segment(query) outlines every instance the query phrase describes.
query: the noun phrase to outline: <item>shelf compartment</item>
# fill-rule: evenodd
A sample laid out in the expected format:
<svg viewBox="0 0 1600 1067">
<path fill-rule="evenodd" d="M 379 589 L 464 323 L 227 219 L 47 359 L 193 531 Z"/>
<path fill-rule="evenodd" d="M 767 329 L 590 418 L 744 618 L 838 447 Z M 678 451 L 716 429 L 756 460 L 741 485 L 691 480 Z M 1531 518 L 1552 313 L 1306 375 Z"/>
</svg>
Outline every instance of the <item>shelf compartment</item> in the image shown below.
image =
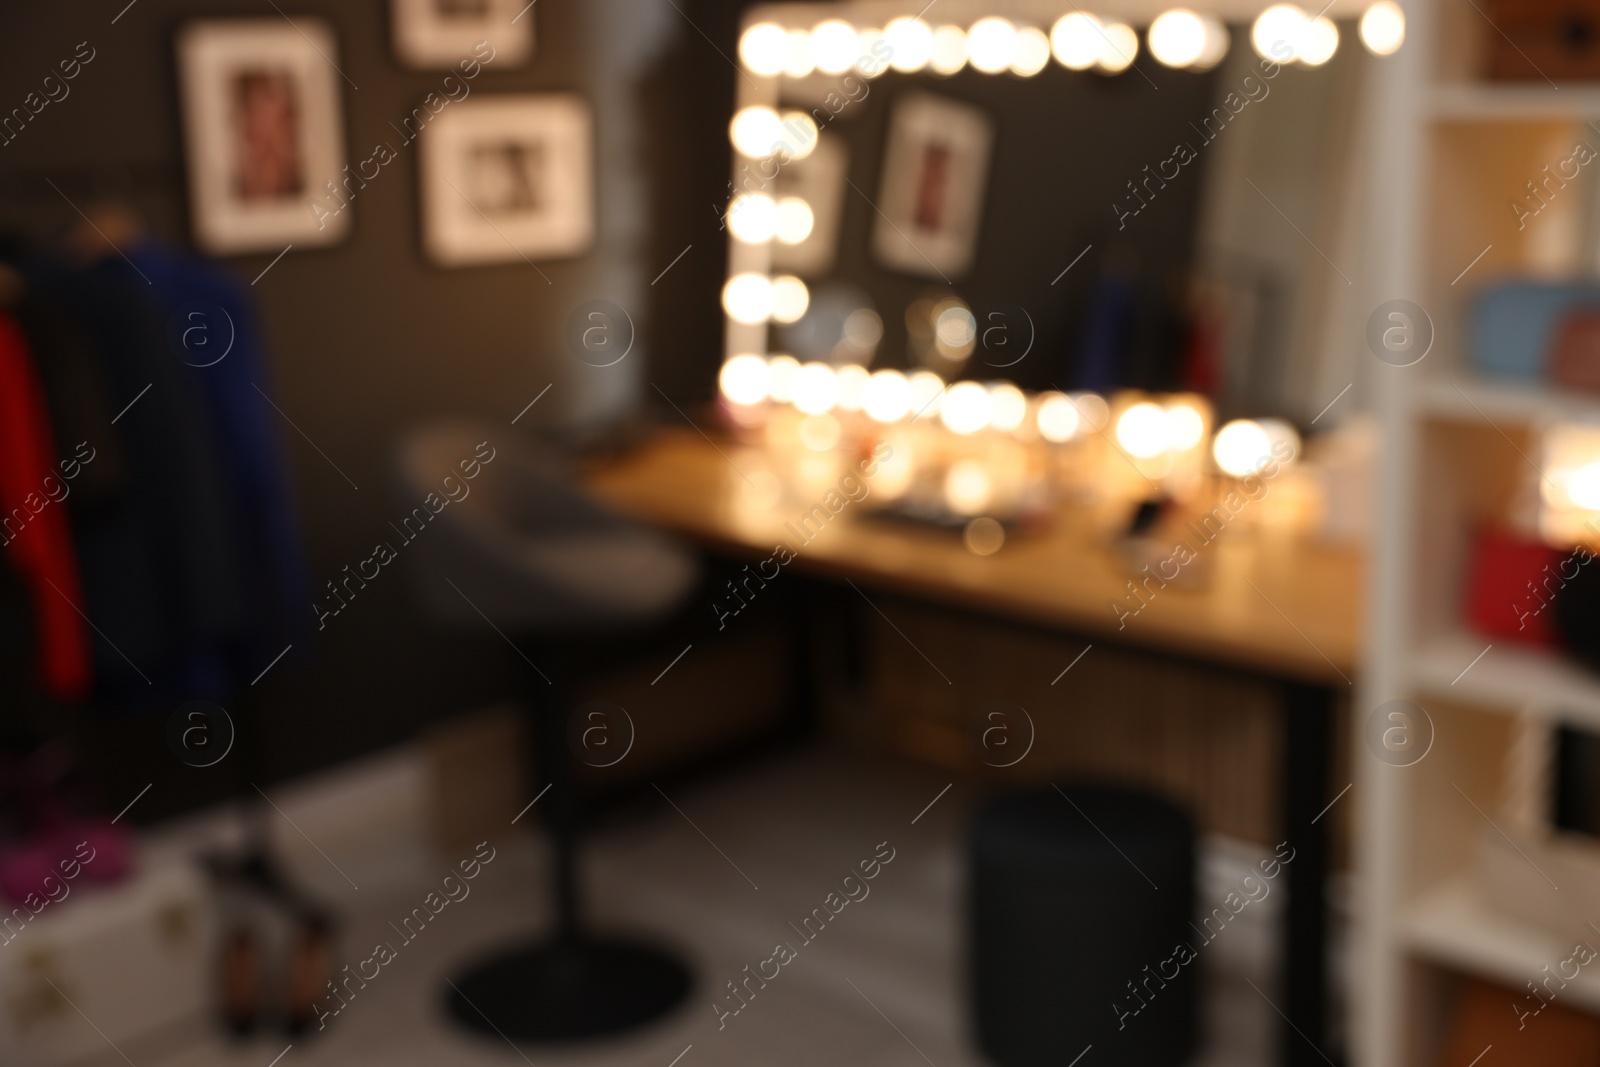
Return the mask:
<svg viewBox="0 0 1600 1067">
<path fill-rule="evenodd" d="M 1553 422 L 1600 423 L 1600 395 L 1559 389 L 1544 383 L 1462 377 L 1432 377 L 1419 384 L 1415 393 L 1415 403 L 1422 414 L 1459 421 L 1481 421 L 1486 418 L 1501 426 L 1521 426 Z"/>
<path fill-rule="evenodd" d="M 1528 981 L 1541 979 L 1543 966 L 1554 967 L 1569 956 L 1575 944 L 1572 940 L 1507 915 L 1489 905 L 1469 881 L 1452 881 L 1423 895 L 1403 912 L 1400 934 L 1411 950 L 1431 961 L 1504 984 L 1511 990 L 1524 991 Z M 1585 1011 L 1600 1012 L 1600 968 L 1590 964 L 1560 990 L 1556 1002 Z M 1594 944 L 1593 934 L 1583 940 Z"/>
<path fill-rule="evenodd" d="M 1420 644 L 1411 656 L 1410 678 L 1419 695 L 1479 709 L 1512 713 L 1523 712 L 1600 730 L 1600 677 L 1556 652 L 1540 648 L 1497 641 L 1463 631 L 1453 631 Z"/>
</svg>

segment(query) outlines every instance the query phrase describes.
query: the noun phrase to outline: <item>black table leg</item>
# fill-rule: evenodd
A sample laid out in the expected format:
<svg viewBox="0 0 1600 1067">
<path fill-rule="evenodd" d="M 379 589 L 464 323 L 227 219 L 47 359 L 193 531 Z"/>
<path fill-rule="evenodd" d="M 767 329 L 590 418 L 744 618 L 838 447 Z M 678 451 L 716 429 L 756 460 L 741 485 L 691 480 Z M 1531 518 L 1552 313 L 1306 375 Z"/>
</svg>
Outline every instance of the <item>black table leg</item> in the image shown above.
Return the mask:
<svg viewBox="0 0 1600 1067">
<path fill-rule="evenodd" d="M 1284 788 L 1285 836 L 1295 853 L 1286 867 L 1289 895 L 1285 916 L 1283 969 L 1279 1004 L 1285 1021 L 1280 1030 L 1280 1061 L 1290 1067 L 1321 1066 L 1331 1062 L 1326 1054 L 1327 956 L 1327 915 L 1325 889 L 1329 865 L 1328 820 L 1319 817 L 1333 797 L 1328 790 L 1334 742 L 1334 695 L 1328 688 L 1290 681 L 1283 687 L 1283 713 L 1285 717 Z"/>
</svg>

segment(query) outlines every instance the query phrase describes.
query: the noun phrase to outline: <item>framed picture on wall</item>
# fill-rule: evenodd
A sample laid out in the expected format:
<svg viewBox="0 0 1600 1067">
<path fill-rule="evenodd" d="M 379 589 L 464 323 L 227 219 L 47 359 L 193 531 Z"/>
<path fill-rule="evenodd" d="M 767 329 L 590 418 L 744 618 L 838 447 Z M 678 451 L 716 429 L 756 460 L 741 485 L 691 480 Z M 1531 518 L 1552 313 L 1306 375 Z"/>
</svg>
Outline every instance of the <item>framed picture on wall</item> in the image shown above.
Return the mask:
<svg viewBox="0 0 1600 1067">
<path fill-rule="evenodd" d="M 949 278 L 968 271 L 975 251 L 993 135 L 991 119 L 975 106 L 927 93 L 913 92 L 902 95 L 895 103 L 890 122 L 872 242 L 874 254 L 884 265 L 913 274 Z"/>
<path fill-rule="evenodd" d="M 326 183 L 340 181 L 345 160 L 336 41 L 331 28 L 320 19 L 302 18 L 291 22 L 285 19 L 203 20 L 182 26 L 177 39 L 192 224 L 198 245 L 215 254 L 279 251 L 287 245 L 326 245 L 340 242 L 349 232 L 350 214 L 327 200 Z"/>
<path fill-rule="evenodd" d="M 576 256 L 587 250 L 595 234 L 591 118 L 586 102 L 568 94 L 520 94 L 473 98 L 445 109 L 424 130 L 420 140 L 424 246 L 430 258 L 442 266 L 457 266 Z"/>
<path fill-rule="evenodd" d="M 397 56 L 408 67 L 423 69 L 446 69 L 471 56 L 483 60 L 476 50 L 480 43 L 488 43 L 496 67 L 523 65 L 532 56 L 534 40 L 534 4 L 528 0 L 391 0 L 392 39 Z"/>
</svg>

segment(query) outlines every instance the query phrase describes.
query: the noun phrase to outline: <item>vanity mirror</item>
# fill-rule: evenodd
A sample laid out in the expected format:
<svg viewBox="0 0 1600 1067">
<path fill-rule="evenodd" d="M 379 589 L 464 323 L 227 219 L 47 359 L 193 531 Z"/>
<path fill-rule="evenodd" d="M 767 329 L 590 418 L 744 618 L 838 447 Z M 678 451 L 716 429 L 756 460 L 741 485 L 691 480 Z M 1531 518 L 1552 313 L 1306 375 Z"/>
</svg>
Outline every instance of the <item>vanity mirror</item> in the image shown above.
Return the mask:
<svg viewBox="0 0 1600 1067">
<path fill-rule="evenodd" d="M 1125 1 L 1085 11 L 1056 0 L 940 0 L 936 3 L 769 4 L 749 11 L 740 44 L 737 106 L 728 128 L 736 153 L 725 206 L 730 243 L 725 357 L 789 355 L 800 364 L 936 373 L 942 381 L 1007 379 L 1027 390 L 1187 390 L 1211 397 L 1223 412 L 1311 418 L 1329 345 L 1321 333 L 1355 266 L 1346 251 L 1359 65 L 1400 45 L 1404 21 L 1394 4 L 1331 3 L 1320 12 L 1223 0 L 1200 12 Z M 761 375 L 746 361 L 742 397 L 762 392 Z"/>
</svg>

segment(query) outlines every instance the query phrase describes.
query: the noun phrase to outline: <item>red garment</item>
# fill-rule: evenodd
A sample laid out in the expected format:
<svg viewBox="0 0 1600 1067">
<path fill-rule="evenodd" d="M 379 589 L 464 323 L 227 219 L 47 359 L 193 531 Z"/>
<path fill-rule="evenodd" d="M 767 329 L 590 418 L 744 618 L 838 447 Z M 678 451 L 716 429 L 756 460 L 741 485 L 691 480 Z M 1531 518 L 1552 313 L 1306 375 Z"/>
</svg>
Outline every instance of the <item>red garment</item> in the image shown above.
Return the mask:
<svg viewBox="0 0 1600 1067">
<path fill-rule="evenodd" d="M 84 620 L 77 611 L 84 599 L 64 503 L 51 499 L 51 491 L 63 496 L 61 472 L 56 469 L 48 414 L 27 343 L 13 316 L 0 311 L 0 551 L 30 589 L 34 604 L 42 681 L 46 692 L 59 699 L 78 698 L 87 692 L 91 678 L 90 651 Z"/>
</svg>

